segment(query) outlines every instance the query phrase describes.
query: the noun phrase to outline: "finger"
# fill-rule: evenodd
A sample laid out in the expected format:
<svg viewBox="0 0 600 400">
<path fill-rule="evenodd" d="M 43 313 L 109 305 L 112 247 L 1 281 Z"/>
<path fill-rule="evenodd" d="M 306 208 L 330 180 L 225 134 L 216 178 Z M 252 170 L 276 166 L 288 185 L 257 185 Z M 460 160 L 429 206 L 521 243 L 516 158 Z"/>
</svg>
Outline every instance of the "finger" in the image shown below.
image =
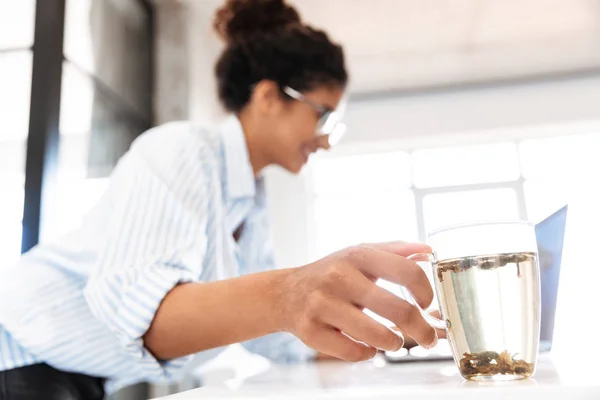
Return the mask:
<svg viewBox="0 0 600 400">
<path fill-rule="evenodd" d="M 417 346 L 417 344 L 415 340 L 409 336 L 405 335 L 403 347 L 407 349 Z M 437 332 L 438 339 L 445 339 L 447 336 L 446 329 L 436 329 L 436 334 Z M 439 310 L 434 310 L 429 314 L 436 318 L 441 319 L 441 314 Z M 404 334 L 401 329 L 396 326 L 389 328 L 399 333 Z"/>
<path fill-rule="evenodd" d="M 430 246 L 423 243 L 414 243 L 398 241 L 393 242 L 373 243 L 366 243 L 361 245 L 373 248 L 383 251 L 406 257 L 414 254 L 423 253 L 431 253 L 432 249 Z"/>
<path fill-rule="evenodd" d="M 444 329 L 437 329 L 437 332 L 438 338 L 444 338 L 444 340 L 447 336 L 446 330 Z M 429 314 L 438 319 L 442 319 L 441 312 L 438 310 L 434 310 L 430 312 L 431 313 Z"/>
<path fill-rule="evenodd" d="M 315 358 L 318 361 L 328 361 L 339 360 L 339 359 L 330 355 L 320 352 L 318 352 Z"/>
<path fill-rule="evenodd" d="M 401 335 L 403 335 L 404 339 L 403 349 L 404 348 L 408 350 L 418 345 L 416 341 L 412 338 L 409 336 L 404 334 L 401 329 L 396 326 L 393 326 L 389 329 L 391 329 L 395 332 Z"/>
<path fill-rule="evenodd" d="M 394 323 L 403 332 L 412 338 L 420 345 L 426 348 L 430 348 L 436 345 L 438 340 L 436 329 L 427 323 L 417 308 L 397 296 L 382 288 L 377 287 L 367 300 L 365 306 L 370 310 Z"/>
<path fill-rule="evenodd" d="M 355 362 L 370 360 L 376 355 L 378 349 L 356 341 L 331 327 L 323 326 L 315 330 L 313 339 L 305 341 L 305 344 L 319 352 L 324 353 L 333 357 L 348 361 Z"/>
<path fill-rule="evenodd" d="M 402 347 L 408 350 L 412 348 L 417 346 L 418 344 L 414 339 L 407 335 L 405 335 L 404 343 Z M 445 330 L 436 329 L 436 332 L 438 336 L 438 339 L 446 339 L 446 334 Z M 398 333 L 402 333 L 402 332 L 398 327 L 394 326 L 389 329 L 391 329 Z"/>
<path fill-rule="evenodd" d="M 433 290 L 427 276 L 421 267 L 416 263 L 401 256 L 375 248 L 361 245 L 353 248 L 348 251 L 346 260 L 368 277 L 382 278 L 388 281 L 399 284 L 407 288 L 421 307 L 425 309 L 430 305 L 433 299 Z"/>
<path fill-rule="evenodd" d="M 349 300 L 355 302 L 358 306 L 367 308 L 376 314 L 392 322 L 403 332 L 412 338 L 419 344 L 424 347 L 429 348 L 433 346 L 437 343 L 437 334 L 435 328 L 428 324 L 418 309 L 399 297 L 385 289 L 378 286 L 356 270 L 355 274 L 351 270 L 348 272 L 351 284 L 347 286 L 346 295 Z"/>
<path fill-rule="evenodd" d="M 417 346 L 417 344 L 415 340 L 409 337 L 407 337 L 403 346 L 405 349 L 409 350 Z"/>
<path fill-rule="evenodd" d="M 354 339 L 365 343 L 378 349 L 390 351 L 398 351 L 402 346 L 404 341 L 402 336 L 395 333 L 354 306 L 336 299 L 328 302 L 331 306 L 322 314 L 322 322 L 332 326 L 342 331 Z"/>
</svg>

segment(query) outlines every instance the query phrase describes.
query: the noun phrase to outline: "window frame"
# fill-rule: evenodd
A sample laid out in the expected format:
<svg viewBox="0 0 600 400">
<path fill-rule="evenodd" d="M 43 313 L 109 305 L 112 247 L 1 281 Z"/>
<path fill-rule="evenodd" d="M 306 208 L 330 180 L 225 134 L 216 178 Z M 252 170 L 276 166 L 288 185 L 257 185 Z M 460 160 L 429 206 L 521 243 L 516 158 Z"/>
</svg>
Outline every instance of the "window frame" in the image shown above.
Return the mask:
<svg viewBox="0 0 600 400">
<path fill-rule="evenodd" d="M 63 62 L 67 61 L 64 54 L 64 45 L 66 6 L 66 0 L 36 0 L 35 5 L 33 43 L 30 47 L 0 49 L 2 54 L 18 51 L 30 51 L 32 55 L 32 64 L 28 134 L 26 140 L 24 182 L 24 192 L 21 242 L 21 254 L 27 251 L 39 243 L 44 212 L 49 212 L 52 208 L 51 192 L 56 188 L 60 135 L 60 115 Z M 154 38 L 154 10 L 150 0 L 137 0 L 147 14 L 149 23 L 150 36 Z M 153 65 L 149 63 L 149 76 L 153 76 Z M 147 128 L 152 127 L 152 121 L 149 121 Z M 149 59 L 154 59 L 151 53 Z"/>
<path fill-rule="evenodd" d="M 524 178 L 521 163 L 521 142 L 532 139 L 542 139 L 600 133 L 600 121 L 567 124 L 559 124 L 552 126 L 528 127 L 473 133 L 460 133 L 439 135 L 423 138 L 410 137 L 391 141 L 384 141 L 369 143 L 355 143 L 341 144 L 331 152 L 317 155 L 321 159 L 332 159 L 354 155 L 375 154 L 385 152 L 406 152 L 411 156 L 414 151 L 436 148 L 448 148 L 468 145 L 489 144 L 507 142 L 515 143 L 518 151 L 519 174 L 518 178 L 514 180 L 424 188 L 415 187 L 414 178 L 408 188 L 414 195 L 418 236 L 420 241 L 426 241 L 426 233 L 423 203 L 425 196 L 432 194 L 454 193 L 465 191 L 508 188 L 516 192 L 519 219 L 528 220 L 527 204 L 525 194 L 525 183 L 533 180 Z M 302 173 L 306 189 L 306 199 L 308 220 L 306 225 L 308 241 L 308 253 L 311 260 L 318 257 L 317 250 L 318 246 L 315 240 L 317 225 L 315 219 L 315 198 L 323 195 L 316 192 L 314 182 L 314 164 L 309 164 Z"/>
</svg>

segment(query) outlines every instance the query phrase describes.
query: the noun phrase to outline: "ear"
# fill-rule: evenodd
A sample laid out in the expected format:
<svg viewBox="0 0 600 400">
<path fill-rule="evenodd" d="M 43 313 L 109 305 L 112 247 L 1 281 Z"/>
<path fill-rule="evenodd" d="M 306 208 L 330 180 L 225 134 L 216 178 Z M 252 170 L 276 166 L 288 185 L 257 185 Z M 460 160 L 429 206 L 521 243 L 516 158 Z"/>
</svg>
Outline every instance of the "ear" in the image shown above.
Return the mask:
<svg viewBox="0 0 600 400">
<path fill-rule="evenodd" d="M 277 114 L 283 106 L 283 100 L 281 96 L 280 89 L 276 82 L 269 80 L 263 80 L 257 83 L 252 94 L 251 100 L 260 111 L 266 114 Z"/>
</svg>

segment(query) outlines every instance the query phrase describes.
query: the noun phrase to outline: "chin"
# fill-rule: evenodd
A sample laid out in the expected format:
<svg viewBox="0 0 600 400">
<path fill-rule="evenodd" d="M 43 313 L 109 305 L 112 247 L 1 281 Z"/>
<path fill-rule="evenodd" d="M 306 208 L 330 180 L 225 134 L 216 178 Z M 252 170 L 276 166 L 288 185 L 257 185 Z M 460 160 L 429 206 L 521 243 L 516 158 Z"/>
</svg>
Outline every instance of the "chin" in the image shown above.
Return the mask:
<svg viewBox="0 0 600 400">
<path fill-rule="evenodd" d="M 288 171 L 289 172 L 293 174 L 299 174 L 303 168 L 304 166 L 304 164 L 301 164 L 301 165 L 293 167 L 294 168 L 286 168 Z"/>
<path fill-rule="evenodd" d="M 301 171 L 305 165 L 305 163 L 297 163 L 289 162 L 291 163 L 281 164 L 279 165 L 287 171 L 293 174 L 297 174 L 301 172 Z"/>
</svg>

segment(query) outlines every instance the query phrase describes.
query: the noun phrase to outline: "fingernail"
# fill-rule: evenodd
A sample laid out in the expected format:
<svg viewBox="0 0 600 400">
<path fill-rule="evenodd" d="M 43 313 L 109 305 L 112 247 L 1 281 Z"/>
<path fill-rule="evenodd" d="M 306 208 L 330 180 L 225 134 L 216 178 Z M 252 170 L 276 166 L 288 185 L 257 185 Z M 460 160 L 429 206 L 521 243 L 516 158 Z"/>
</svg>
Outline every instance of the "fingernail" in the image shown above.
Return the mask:
<svg viewBox="0 0 600 400">
<path fill-rule="evenodd" d="M 404 338 L 400 335 L 398 335 L 399 339 L 400 339 L 398 345 L 397 344 L 396 348 L 391 349 L 391 351 L 398 351 L 403 347 L 404 343 Z"/>
<path fill-rule="evenodd" d="M 438 343 L 438 339 L 437 332 L 436 334 L 433 341 L 430 345 L 425 348 L 427 349 L 431 349 L 435 347 Z"/>
<path fill-rule="evenodd" d="M 404 339 L 401 339 L 399 345 L 394 351 L 400 351 L 398 350 L 402 349 L 403 346 L 405 342 L 404 343 Z"/>
<path fill-rule="evenodd" d="M 372 355 L 367 355 L 365 359 L 362 361 L 359 362 L 368 362 L 372 360 L 377 356 L 378 350 L 376 349 L 374 349 L 374 351 Z"/>
<path fill-rule="evenodd" d="M 405 340 L 402 332 L 399 331 L 398 328 L 394 327 L 391 327 L 390 330 L 400 339 L 400 343 L 398 347 L 392 351 L 397 351 L 401 349 L 403 346 L 405 342 Z"/>
</svg>

